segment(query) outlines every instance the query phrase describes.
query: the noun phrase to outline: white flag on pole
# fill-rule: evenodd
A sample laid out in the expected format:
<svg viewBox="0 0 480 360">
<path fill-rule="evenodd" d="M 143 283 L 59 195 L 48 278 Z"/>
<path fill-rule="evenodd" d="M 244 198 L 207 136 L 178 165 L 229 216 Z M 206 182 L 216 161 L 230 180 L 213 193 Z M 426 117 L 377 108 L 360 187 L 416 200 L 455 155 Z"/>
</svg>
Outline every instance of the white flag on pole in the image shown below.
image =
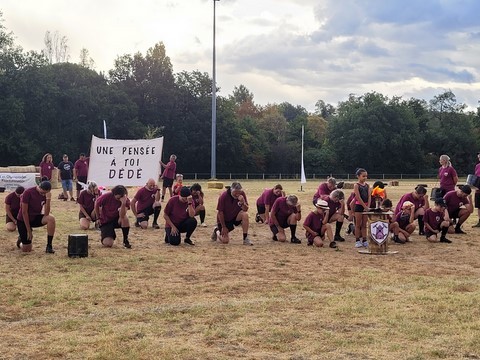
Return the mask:
<svg viewBox="0 0 480 360">
<path fill-rule="evenodd" d="M 304 127 L 302 124 L 302 141 L 301 160 L 301 184 L 305 184 L 307 182 L 306 179 L 304 167 Z"/>
</svg>

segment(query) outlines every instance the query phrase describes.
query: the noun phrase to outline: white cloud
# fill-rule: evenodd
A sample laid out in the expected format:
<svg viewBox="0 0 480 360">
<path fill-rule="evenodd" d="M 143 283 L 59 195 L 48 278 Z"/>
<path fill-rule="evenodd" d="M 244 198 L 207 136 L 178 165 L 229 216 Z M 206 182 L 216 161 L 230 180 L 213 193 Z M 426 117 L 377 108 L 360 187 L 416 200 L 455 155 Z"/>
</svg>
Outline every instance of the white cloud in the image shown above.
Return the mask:
<svg viewBox="0 0 480 360">
<path fill-rule="evenodd" d="M 376 91 L 391 96 L 396 95 L 429 99 L 446 89 L 453 90 L 459 102 L 465 102 L 471 107 L 477 107 L 480 77 L 478 71 L 480 67 L 480 25 L 476 17 L 480 10 L 480 2 L 473 0 L 454 1 L 446 0 L 364 0 L 276 0 L 222 0 L 217 2 L 217 81 L 222 90 L 222 95 L 228 95 L 234 87 L 243 84 L 253 92 L 256 101 L 261 104 L 288 101 L 295 105 L 299 104 L 312 111 L 318 98 L 334 104 L 347 98 L 350 93 L 362 94 L 367 91 Z M 115 56 L 139 51 L 143 53 L 157 42 L 163 41 L 176 72 L 198 70 L 211 73 L 212 63 L 212 32 L 213 0 L 166 1 L 148 0 L 111 0 L 74 2 L 61 0 L 2 0 L 5 26 L 17 35 L 17 42 L 27 50 L 42 50 L 45 31 L 58 31 L 69 38 L 71 61 L 77 62 L 82 46 L 88 49 L 99 70 L 106 71 L 112 68 Z"/>
</svg>

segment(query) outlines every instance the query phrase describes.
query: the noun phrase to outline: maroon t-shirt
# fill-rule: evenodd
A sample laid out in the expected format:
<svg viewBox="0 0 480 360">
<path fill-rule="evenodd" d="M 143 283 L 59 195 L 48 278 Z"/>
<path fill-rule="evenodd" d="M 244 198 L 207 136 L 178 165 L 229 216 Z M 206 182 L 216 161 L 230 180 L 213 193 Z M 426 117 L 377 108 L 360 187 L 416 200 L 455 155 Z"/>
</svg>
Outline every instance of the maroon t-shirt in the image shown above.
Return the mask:
<svg viewBox="0 0 480 360">
<path fill-rule="evenodd" d="M 164 214 L 168 215 L 172 223 L 177 226 L 189 217 L 188 208 L 188 202 L 182 202 L 179 195 L 174 195 L 176 196 L 171 197 L 167 203 L 164 210 Z M 170 227 L 167 223 L 164 227 L 168 228 Z"/>
<path fill-rule="evenodd" d="M 454 177 L 457 177 L 457 174 L 454 168 L 451 166 L 443 167 L 443 166 L 439 168 L 438 175 L 440 184 L 440 188 L 442 188 L 446 193 L 455 189 L 455 186 Z"/>
<path fill-rule="evenodd" d="M 152 207 L 155 201 L 155 198 L 156 194 L 159 190 L 160 189 L 156 186 L 151 190 L 150 190 L 145 187 L 140 188 L 137 192 L 135 196 L 136 201 L 137 199 L 136 207 L 137 213 L 140 213 L 146 209 Z"/>
<path fill-rule="evenodd" d="M 308 226 L 311 230 L 320 234 L 321 233 L 321 229 L 323 225 L 324 214 L 320 210 L 317 214 L 313 211 L 309 213 L 304 222 L 304 226 Z M 306 232 L 306 236 L 307 238 L 311 237 L 310 232 L 309 234 L 307 230 Z"/>
<path fill-rule="evenodd" d="M 320 184 L 313 198 L 314 203 L 317 199 L 318 199 L 323 195 L 330 195 L 333 190 L 330 190 L 327 182 Z"/>
<path fill-rule="evenodd" d="M 86 190 L 82 190 L 77 200 L 77 203 L 82 206 L 86 211 L 89 214 L 93 213 L 96 197 L 97 199 L 97 195 L 93 194 Z"/>
<path fill-rule="evenodd" d="M 474 174 L 478 177 L 480 177 L 480 163 L 478 163 L 475 167 Z M 476 192 L 477 194 L 480 193 L 480 189 L 477 189 Z"/>
<path fill-rule="evenodd" d="M 265 189 L 262 194 L 257 200 L 257 205 L 263 206 L 267 205 L 271 208 L 276 200 L 283 195 L 282 194 L 281 192 L 278 196 L 274 193 L 274 189 Z"/>
<path fill-rule="evenodd" d="M 32 221 L 34 217 L 42 214 L 42 209 L 46 202 L 46 196 L 41 194 L 37 191 L 37 187 L 33 187 L 24 191 L 22 195 L 20 204 L 21 208 L 27 204 L 28 206 L 28 210 L 29 220 Z M 21 221 L 24 221 L 21 209 L 18 214 L 17 219 Z"/>
<path fill-rule="evenodd" d="M 86 177 L 88 176 L 89 158 L 85 158 L 84 160 L 77 160 L 74 165 L 74 170 L 75 168 L 76 172 L 77 177 Z"/>
<path fill-rule="evenodd" d="M 231 195 L 230 188 L 228 190 L 222 193 L 219 197 L 217 205 L 217 210 L 223 212 L 225 222 L 229 222 L 234 221 L 239 213 L 243 209 L 238 204 L 239 201 Z M 242 191 L 239 193 L 244 197 L 246 205 L 248 205 L 248 201 L 245 193 Z M 217 220 L 219 223 L 218 214 L 217 216 Z"/>
<path fill-rule="evenodd" d="M 459 197 L 456 191 L 457 190 L 454 190 L 449 192 L 444 196 L 444 199 L 447 205 L 447 210 L 449 214 L 450 215 L 451 215 L 462 206 L 470 203 L 467 197 Z"/>
<path fill-rule="evenodd" d="M 204 201 L 204 196 L 203 192 L 200 192 L 200 194 L 194 194 L 192 193 L 193 204 L 195 208 L 196 208 L 201 205 L 202 205 L 200 201 L 200 196 Z"/>
<path fill-rule="evenodd" d="M 271 212 L 273 216 L 274 214 L 276 218 L 280 225 L 286 223 L 289 216 L 294 213 L 296 214 L 298 209 L 294 206 L 288 205 L 287 202 L 286 197 L 279 197 L 274 203 Z"/>
<path fill-rule="evenodd" d="M 434 209 L 430 208 L 425 211 L 424 217 L 424 221 L 427 225 L 428 223 L 432 229 L 436 230 L 440 230 L 440 225 L 441 223 L 444 219 L 444 213 L 443 211 L 439 212 L 434 211 Z"/>
<path fill-rule="evenodd" d="M 111 191 L 99 196 L 96 201 L 101 209 L 100 223 L 104 224 L 116 220 L 119 216 L 119 210 L 121 206 L 121 201 L 116 199 Z M 130 201 L 127 197 L 126 208 L 129 209 L 130 207 Z"/>
<path fill-rule="evenodd" d="M 329 215 L 330 217 L 336 213 L 341 207 L 341 203 L 340 202 L 336 202 L 329 197 L 331 196 L 325 195 L 321 195 L 320 198 L 328 203 L 329 209 Z"/>
<path fill-rule="evenodd" d="M 17 214 L 20 209 L 20 197 L 15 193 L 17 192 L 13 192 L 6 196 L 5 200 L 5 204 L 9 205 L 10 207 L 10 209 L 13 215 Z"/>
<path fill-rule="evenodd" d="M 173 161 L 169 161 L 166 166 L 162 175 L 163 177 L 164 178 L 173 179 L 175 178 L 176 170 L 176 163 Z"/>
<path fill-rule="evenodd" d="M 416 199 L 415 198 L 412 193 L 408 193 L 408 194 L 403 195 L 399 201 L 395 209 L 395 215 L 399 213 L 400 212 L 404 202 L 409 201 L 413 203 L 415 207 L 415 211 L 425 205 L 425 197 Z"/>
<path fill-rule="evenodd" d="M 397 214 L 396 213 L 395 221 L 398 223 L 400 228 L 404 230 L 406 229 L 410 222 L 410 213 L 405 213 L 401 211 Z"/>
<path fill-rule="evenodd" d="M 52 176 L 52 172 L 54 168 L 54 164 L 51 162 L 43 162 L 43 161 L 39 164 L 41 177 L 45 176 L 49 179 L 47 180 L 51 180 Z"/>
</svg>

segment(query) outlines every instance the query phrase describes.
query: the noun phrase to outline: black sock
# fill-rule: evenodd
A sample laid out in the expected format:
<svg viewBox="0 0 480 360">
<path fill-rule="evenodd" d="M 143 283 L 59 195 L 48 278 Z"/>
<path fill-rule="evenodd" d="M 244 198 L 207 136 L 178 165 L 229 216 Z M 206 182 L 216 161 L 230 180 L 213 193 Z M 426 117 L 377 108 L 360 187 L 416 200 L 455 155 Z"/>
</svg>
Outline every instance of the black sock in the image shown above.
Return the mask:
<svg viewBox="0 0 480 360">
<path fill-rule="evenodd" d="M 245 240 L 247 238 L 248 234 L 249 233 L 243 233 L 243 240 Z"/>
<path fill-rule="evenodd" d="M 47 244 L 48 246 L 52 246 L 53 236 L 54 235 L 47 235 Z"/>
<path fill-rule="evenodd" d="M 443 239 L 446 235 L 448 231 L 448 227 L 442 227 L 441 230 L 441 237 L 443 237 Z"/>
<path fill-rule="evenodd" d="M 340 236 L 341 229 L 343 225 L 343 222 L 341 222 L 337 221 L 336 224 L 335 236 Z"/>
<path fill-rule="evenodd" d="M 296 236 L 296 231 L 297 225 L 295 224 L 296 225 L 291 225 L 289 226 L 291 231 L 291 235 L 292 239 L 296 237 L 295 234 Z"/>
<path fill-rule="evenodd" d="M 419 232 L 424 232 L 424 224 L 423 215 L 419 215 L 418 218 Z"/>
<path fill-rule="evenodd" d="M 154 213 L 153 224 L 157 224 L 157 221 L 160 214 L 161 208 L 160 206 L 154 208 Z"/>
<path fill-rule="evenodd" d="M 130 227 L 122 227 L 123 238 L 124 242 L 126 240 L 128 240 L 129 231 Z"/>
<path fill-rule="evenodd" d="M 206 215 L 206 211 L 204 210 L 200 210 L 199 213 L 201 223 L 204 223 Z"/>
</svg>

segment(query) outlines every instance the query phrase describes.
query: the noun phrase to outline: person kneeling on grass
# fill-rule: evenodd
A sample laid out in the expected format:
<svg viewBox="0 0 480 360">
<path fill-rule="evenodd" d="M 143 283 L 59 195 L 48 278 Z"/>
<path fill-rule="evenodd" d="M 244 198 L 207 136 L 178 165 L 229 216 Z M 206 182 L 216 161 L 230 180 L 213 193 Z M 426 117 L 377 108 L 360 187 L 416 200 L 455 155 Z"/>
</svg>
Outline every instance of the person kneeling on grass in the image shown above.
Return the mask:
<svg viewBox="0 0 480 360">
<path fill-rule="evenodd" d="M 400 243 L 404 243 L 410 241 L 411 234 L 415 231 L 416 225 L 414 224 L 415 210 L 415 205 L 409 201 L 405 201 L 402 205 L 400 212 L 397 213 L 395 220 L 398 225 L 398 241 L 394 239 L 395 242 Z"/>
<path fill-rule="evenodd" d="M 443 198 L 439 198 L 435 200 L 435 204 L 433 208 L 430 208 L 425 211 L 424 219 L 425 229 L 425 234 L 428 241 L 433 242 L 451 243 L 452 241 L 446 238 L 446 234 L 447 234 L 450 223 L 449 217 L 446 208 L 447 206 Z M 440 238 L 438 238 L 438 234 L 441 234 Z"/>
<path fill-rule="evenodd" d="M 15 191 L 6 196 L 5 201 L 6 223 L 6 230 L 11 232 L 16 231 L 17 227 L 17 217 L 20 210 L 20 206 L 21 196 L 25 190 L 23 186 L 18 186 Z"/>
<path fill-rule="evenodd" d="M 329 207 L 329 214 L 328 223 L 335 223 L 335 231 L 334 240 L 337 242 L 344 242 L 345 240 L 341 235 L 341 229 L 343 225 L 345 217 L 344 218 L 345 210 L 345 202 L 344 200 L 345 196 L 343 191 L 337 189 L 332 191 L 329 195 L 320 195 L 319 199 L 326 201 Z"/>
<path fill-rule="evenodd" d="M 164 209 L 165 229 L 166 234 L 165 238 L 165 242 L 176 246 L 181 243 L 181 233 L 186 233 L 184 243 L 191 245 L 196 245 L 190 238 L 197 226 L 197 221 L 195 218 L 195 210 L 190 190 L 187 186 L 180 189 L 179 195 L 175 195 L 169 199 Z"/>
<path fill-rule="evenodd" d="M 451 225 L 450 225 L 448 233 L 463 234 L 467 234 L 461 229 L 461 225 L 465 223 L 468 218 L 473 212 L 473 204 L 472 200 L 471 189 L 469 185 L 459 185 L 456 190 L 449 191 L 444 197 L 445 203 L 446 203 Z M 453 221 L 454 219 L 458 219 L 455 227 L 454 228 Z"/>
<path fill-rule="evenodd" d="M 157 222 L 161 210 L 160 195 L 160 189 L 157 187 L 154 179 L 149 178 L 145 186 L 139 189 L 132 200 L 131 205 L 132 211 L 136 218 L 135 226 L 144 229 L 148 227 L 149 216 L 153 214 L 153 220 L 152 227 L 159 230 L 159 226 Z"/>
<path fill-rule="evenodd" d="M 195 210 L 195 216 L 199 215 L 200 219 L 200 226 L 205 227 L 207 227 L 207 224 L 205 223 L 206 211 L 204 204 L 204 194 L 202 190 L 201 185 L 197 183 L 194 183 L 190 188 L 191 193 Z"/>
<path fill-rule="evenodd" d="M 123 244 L 125 248 L 130 249 L 131 247 L 128 238 L 130 227 L 127 212 L 130 206 L 130 201 L 127 195 L 127 189 L 122 185 L 117 185 L 110 191 L 100 196 L 95 203 L 95 212 L 98 216 L 101 233 L 101 242 L 104 247 L 112 247 L 116 238 L 115 228 L 122 228 L 123 238 Z"/>
<path fill-rule="evenodd" d="M 55 219 L 50 213 L 51 199 L 51 183 L 48 181 L 42 181 L 38 186 L 30 188 L 24 191 L 21 200 L 21 208 L 18 214 L 17 226 L 19 235 L 17 242 L 17 247 L 21 248 L 23 252 L 31 252 L 32 248 L 32 241 L 33 237 L 32 228 L 37 227 L 41 227 L 47 225 L 47 238 L 46 253 L 56 253 L 53 249 L 52 244 L 56 226 Z M 44 212 L 42 215 L 42 208 L 44 208 Z"/>
<path fill-rule="evenodd" d="M 304 221 L 303 226 L 306 232 L 307 241 L 307 245 L 310 246 L 314 245 L 318 247 L 323 247 L 323 241 L 326 235 L 330 243 L 329 246 L 331 248 L 335 248 L 337 247 L 336 243 L 333 239 L 333 234 L 331 225 L 328 223 L 329 213 L 329 207 L 328 203 L 324 200 L 318 199 L 315 204 L 315 210 L 310 213 Z"/>
<path fill-rule="evenodd" d="M 93 180 L 88 183 L 87 189 L 81 191 L 77 199 L 77 202 L 79 206 L 79 217 L 80 227 L 83 231 L 89 229 L 91 222 L 97 222 L 97 216 L 94 210 L 95 202 L 99 195 L 99 190 L 97 185 Z"/>
<path fill-rule="evenodd" d="M 301 206 L 298 202 L 297 196 L 293 195 L 287 195 L 289 196 L 279 198 L 273 203 L 270 220 L 270 227 L 273 234 L 273 240 L 276 241 L 285 242 L 286 240 L 285 228 L 290 228 L 291 236 L 291 243 L 300 244 L 301 240 L 296 237 L 297 222 L 301 219 Z"/>
<path fill-rule="evenodd" d="M 249 246 L 253 245 L 248 236 L 249 221 L 248 210 L 249 207 L 246 195 L 239 182 L 233 182 L 229 188 L 220 195 L 217 205 L 217 226 L 215 227 L 211 237 L 212 241 L 219 241 L 224 244 L 230 243 L 229 232 L 233 230 L 237 226 L 241 225 L 243 233 L 243 244 Z"/>
</svg>

